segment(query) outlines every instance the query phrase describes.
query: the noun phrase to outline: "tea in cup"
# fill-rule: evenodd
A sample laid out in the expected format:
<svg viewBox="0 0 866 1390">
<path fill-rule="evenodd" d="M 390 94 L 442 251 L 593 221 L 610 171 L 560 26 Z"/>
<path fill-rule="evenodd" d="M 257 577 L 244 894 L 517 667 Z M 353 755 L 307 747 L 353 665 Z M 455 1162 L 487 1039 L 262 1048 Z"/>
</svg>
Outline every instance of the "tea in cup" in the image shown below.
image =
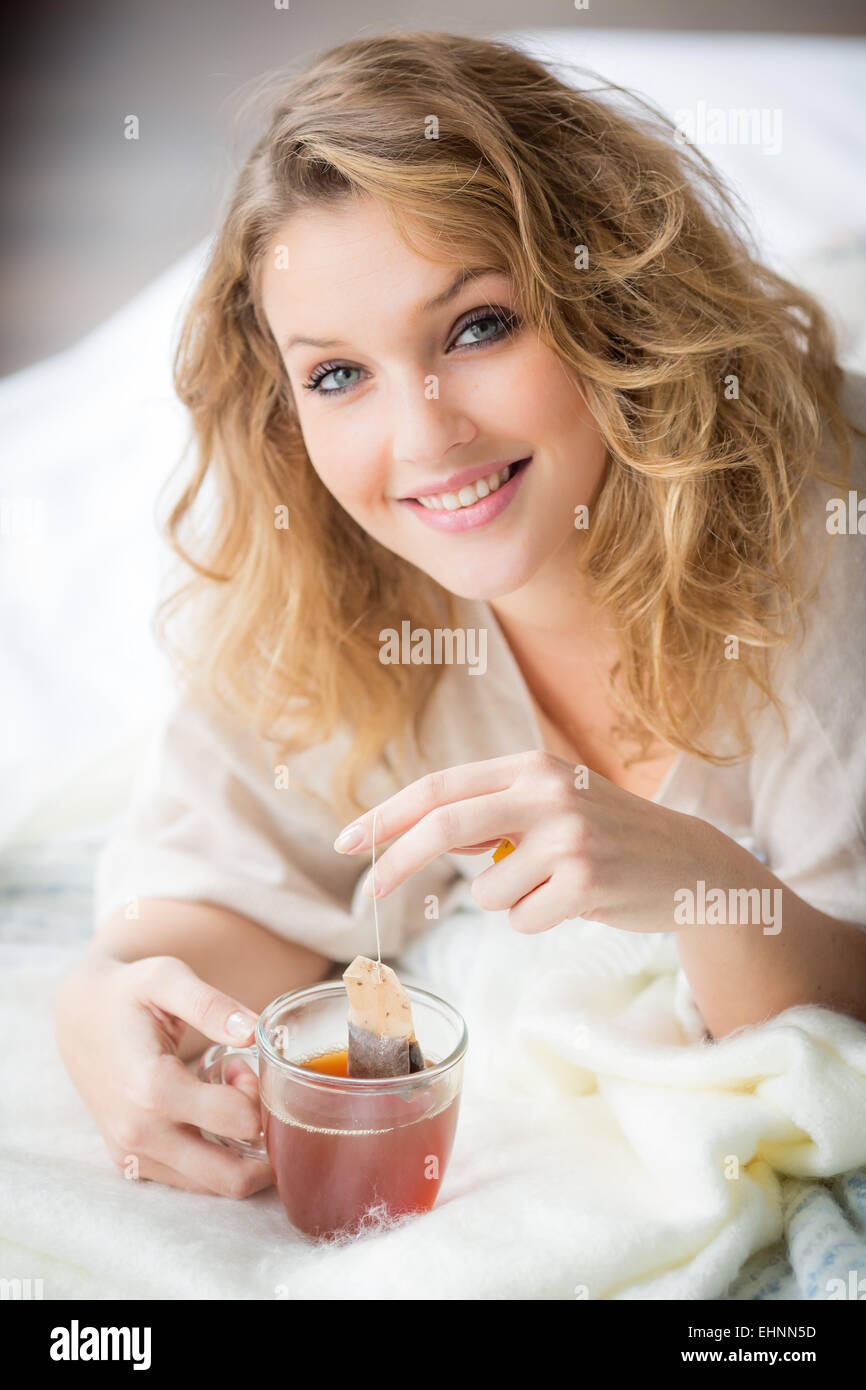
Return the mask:
<svg viewBox="0 0 866 1390">
<path fill-rule="evenodd" d="M 226 1062 L 239 1056 L 258 1073 L 263 1132 L 258 1143 L 206 1134 L 232 1150 L 270 1163 L 277 1190 L 293 1228 L 315 1241 L 356 1233 L 370 1223 L 428 1211 L 436 1200 L 454 1143 L 468 1035 L 464 1020 L 452 1006 L 427 991 L 405 984 L 426 1066 L 410 1075 L 371 1079 L 348 1076 L 346 990 L 342 983 L 330 981 L 284 994 L 267 1007 L 258 1019 L 254 1044 L 241 1048 L 218 1044 L 206 1049 L 197 1073 L 206 1082 L 224 1082 Z"/>
</svg>

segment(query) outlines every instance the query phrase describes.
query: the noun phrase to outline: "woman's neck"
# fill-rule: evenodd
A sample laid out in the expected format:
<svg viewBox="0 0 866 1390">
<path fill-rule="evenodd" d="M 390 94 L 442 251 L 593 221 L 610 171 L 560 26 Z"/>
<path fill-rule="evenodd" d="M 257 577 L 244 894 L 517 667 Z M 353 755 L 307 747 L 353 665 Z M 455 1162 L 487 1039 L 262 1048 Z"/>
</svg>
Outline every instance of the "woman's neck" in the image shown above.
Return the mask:
<svg viewBox="0 0 866 1390">
<path fill-rule="evenodd" d="M 533 665 L 549 661 L 566 665 L 585 661 L 588 651 L 615 655 L 616 643 L 613 629 L 590 597 L 588 583 L 578 567 L 578 554 L 574 543 L 561 548 L 523 587 L 501 598 L 488 601 L 516 657 L 524 658 Z"/>
<path fill-rule="evenodd" d="M 586 765 L 627 790 L 648 798 L 655 796 L 678 752 L 673 746 L 658 740 L 636 767 L 624 762 L 623 751 L 613 736 L 620 715 L 612 699 L 611 676 L 619 655 L 616 631 L 609 617 L 592 601 L 573 548 L 567 548 L 557 565 L 550 564 L 526 586 L 502 599 L 488 601 L 503 632 L 533 700 L 544 745 L 559 756 Z"/>
</svg>

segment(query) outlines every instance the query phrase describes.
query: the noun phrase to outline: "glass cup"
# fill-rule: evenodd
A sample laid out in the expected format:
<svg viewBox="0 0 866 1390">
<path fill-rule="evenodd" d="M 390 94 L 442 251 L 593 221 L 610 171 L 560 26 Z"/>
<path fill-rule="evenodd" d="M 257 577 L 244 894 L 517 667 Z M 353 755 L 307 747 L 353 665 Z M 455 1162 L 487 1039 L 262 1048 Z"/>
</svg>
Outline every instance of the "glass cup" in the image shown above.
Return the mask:
<svg viewBox="0 0 866 1390">
<path fill-rule="evenodd" d="M 277 1190 L 293 1228 L 317 1241 L 353 1233 L 384 1220 L 429 1210 L 435 1202 L 448 1162 L 455 1134 L 468 1036 L 464 1020 L 452 1006 L 428 991 L 404 984 L 410 1000 L 416 1035 L 427 1064 L 426 1070 L 405 1076 L 377 1079 L 353 1078 L 309 1070 L 300 1062 L 347 1049 L 348 1001 L 344 983 L 330 981 L 284 994 L 270 1004 L 258 1018 L 254 1043 L 242 1048 L 216 1044 L 204 1052 L 197 1071 L 201 1080 L 224 1083 L 226 1062 L 239 1057 L 258 1074 L 262 1127 L 258 1144 L 201 1132 L 234 1151 L 270 1163 Z"/>
</svg>

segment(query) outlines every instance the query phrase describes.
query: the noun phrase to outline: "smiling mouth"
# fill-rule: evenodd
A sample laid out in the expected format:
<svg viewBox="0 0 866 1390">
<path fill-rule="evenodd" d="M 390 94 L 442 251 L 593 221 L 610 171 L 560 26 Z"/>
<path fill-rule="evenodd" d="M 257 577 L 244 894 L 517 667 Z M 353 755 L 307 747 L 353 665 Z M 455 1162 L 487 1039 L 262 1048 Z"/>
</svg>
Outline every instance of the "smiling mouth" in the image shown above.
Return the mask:
<svg viewBox="0 0 866 1390">
<path fill-rule="evenodd" d="M 528 464 L 530 458 L 528 457 L 507 465 L 500 470 L 452 492 L 446 492 L 408 499 L 423 506 L 428 510 L 447 511 L 456 511 L 470 508 L 509 482 L 513 476 Z"/>
</svg>

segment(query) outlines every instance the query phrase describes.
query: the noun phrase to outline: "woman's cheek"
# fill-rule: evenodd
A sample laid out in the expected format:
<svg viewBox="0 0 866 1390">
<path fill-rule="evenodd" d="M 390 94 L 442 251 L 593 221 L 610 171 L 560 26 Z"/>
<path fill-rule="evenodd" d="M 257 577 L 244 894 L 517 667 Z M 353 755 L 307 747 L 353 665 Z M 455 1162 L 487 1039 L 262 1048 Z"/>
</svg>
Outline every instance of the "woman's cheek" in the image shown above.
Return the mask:
<svg viewBox="0 0 866 1390">
<path fill-rule="evenodd" d="M 370 469 L 364 467 L 364 443 L 356 430 L 350 432 L 347 421 L 344 428 L 339 422 L 317 421 L 301 417 L 301 431 L 307 454 L 315 471 L 323 484 L 334 497 L 352 513 L 368 507 L 375 491 Z"/>
<path fill-rule="evenodd" d="M 387 479 L 376 466 L 365 467 L 363 456 L 355 444 L 347 444 L 345 450 L 314 466 L 322 482 L 338 503 L 364 528 L 377 538 L 390 521 L 389 505 L 386 499 Z"/>
</svg>

